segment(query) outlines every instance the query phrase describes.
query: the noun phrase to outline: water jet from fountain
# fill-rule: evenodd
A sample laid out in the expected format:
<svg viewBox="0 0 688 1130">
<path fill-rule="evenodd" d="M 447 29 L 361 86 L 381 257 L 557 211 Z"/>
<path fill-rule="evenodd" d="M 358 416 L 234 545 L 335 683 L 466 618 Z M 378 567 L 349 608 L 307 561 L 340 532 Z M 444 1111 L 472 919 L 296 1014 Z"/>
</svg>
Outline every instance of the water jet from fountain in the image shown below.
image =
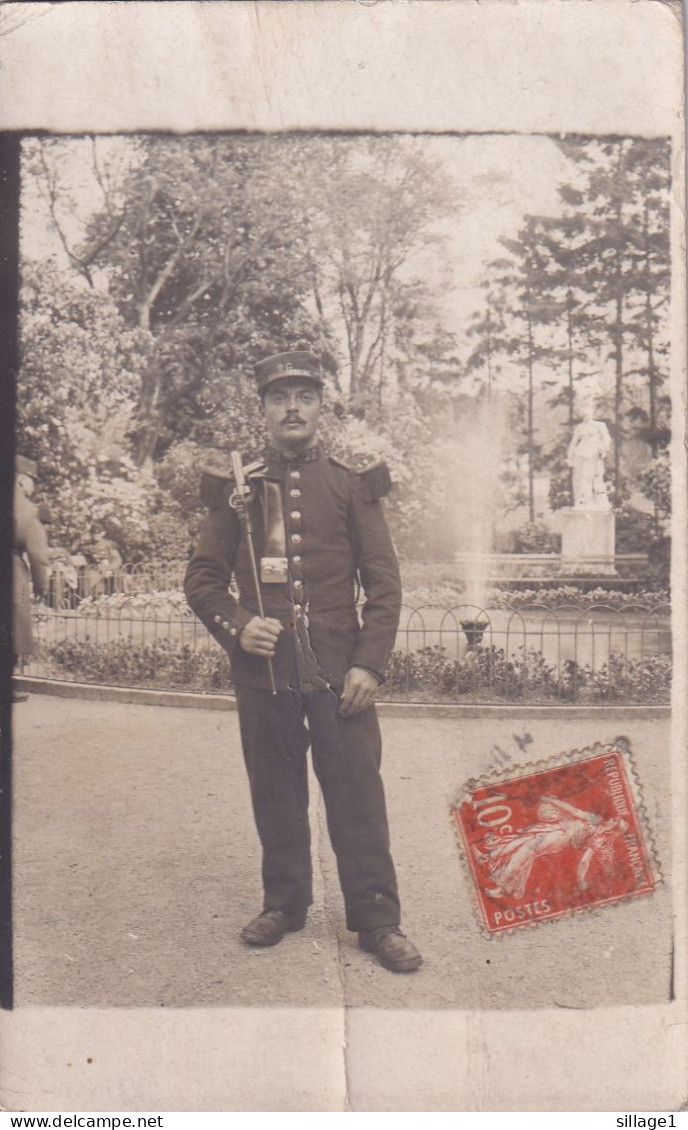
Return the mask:
<svg viewBox="0 0 688 1130">
<path fill-rule="evenodd" d="M 452 505 L 458 554 L 464 570 L 466 617 L 460 621 L 470 651 L 479 645 L 490 622 L 485 617 L 488 583 L 490 579 L 494 524 L 498 512 L 501 489 L 500 481 L 507 416 L 507 406 L 500 396 L 494 395 L 469 405 L 460 422 L 452 469 Z"/>
</svg>

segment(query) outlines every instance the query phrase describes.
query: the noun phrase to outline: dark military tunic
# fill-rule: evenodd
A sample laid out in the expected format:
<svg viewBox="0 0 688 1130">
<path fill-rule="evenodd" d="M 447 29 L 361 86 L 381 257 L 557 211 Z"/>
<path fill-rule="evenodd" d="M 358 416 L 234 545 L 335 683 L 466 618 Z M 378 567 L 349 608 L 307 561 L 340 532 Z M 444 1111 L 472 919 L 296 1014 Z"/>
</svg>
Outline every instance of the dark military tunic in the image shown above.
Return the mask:
<svg viewBox="0 0 688 1130">
<path fill-rule="evenodd" d="M 402 601 L 398 565 L 380 501 L 390 485 L 384 464 L 359 472 L 326 455 L 319 445 L 290 460 L 273 451 L 246 476 L 253 490 L 250 505 L 256 555 L 267 567 L 285 557 L 286 573 L 272 572 L 280 579 L 261 583 L 265 615 L 283 623 L 273 664 L 277 695 L 271 694 L 268 661 L 243 651 L 238 643 L 241 630 L 258 611 L 248 546 L 236 511 L 228 504 L 235 485 L 228 474 L 206 473 L 202 487 L 209 510 L 186 576 L 185 589 L 190 606 L 230 655 L 255 818 L 263 849 L 265 908 L 299 912 L 312 902 L 306 751 L 311 744 L 314 768 L 322 788 L 345 901 L 349 929 L 366 930 L 399 923 L 399 906 L 389 842 L 383 787 L 379 772 L 381 747 L 375 707 L 349 717 L 340 717 L 337 704 L 347 670 L 353 666 L 366 668 L 382 680 L 397 629 Z M 365 596 L 360 621 L 355 607 L 359 582 Z M 227 590 L 233 577 L 238 589 L 238 599 Z"/>
<path fill-rule="evenodd" d="M 316 446 L 291 463 L 275 453 L 248 478 L 254 489 L 252 508 L 256 556 L 260 559 L 265 552 L 264 483 L 277 483 L 281 487 L 289 581 L 261 585 L 266 615 L 280 620 L 286 628 L 279 640 L 274 665 L 279 689 L 294 685 L 294 666 L 298 640 L 297 621 L 307 615 L 309 640 L 327 681 L 340 688 L 349 666 L 363 666 L 382 678 L 395 638 L 401 608 L 401 590 L 398 565 L 379 499 L 388 484 L 383 466 L 359 474 L 327 456 Z M 186 592 L 192 609 L 230 654 L 234 684 L 269 689 L 267 661 L 237 647 L 238 633 L 258 611 L 249 555 L 236 511 L 228 504 L 234 485 L 232 480 L 207 474 L 203 492 L 211 508 L 186 577 Z M 355 606 L 357 571 L 366 598 L 360 628 Z M 233 573 L 239 590 L 239 602 L 227 590 Z"/>
</svg>

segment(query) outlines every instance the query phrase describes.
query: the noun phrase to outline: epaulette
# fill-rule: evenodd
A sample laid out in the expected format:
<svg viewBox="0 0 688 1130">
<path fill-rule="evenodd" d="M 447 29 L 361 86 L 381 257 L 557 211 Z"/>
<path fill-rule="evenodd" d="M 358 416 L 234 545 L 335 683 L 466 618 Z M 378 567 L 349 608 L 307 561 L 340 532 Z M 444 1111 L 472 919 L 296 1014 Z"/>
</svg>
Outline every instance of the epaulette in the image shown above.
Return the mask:
<svg viewBox="0 0 688 1130">
<path fill-rule="evenodd" d="M 234 481 L 234 474 L 230 462 L 217 460 L 208 462 L 201 467 L 201 478 L 200 491 L 201 499 L 205 505 L 213 508 L 224 504 L 227 500 L 227 489 Z M 247 479 L 259 478 L 263 476 L 267 469 L 263 461 L 255 461 L 244 465 L 244 474 Z"/>
<path fill-rule="evenodd" d="M 363 500 L 371 502 L 377 501 L 389 493 L 392 485 L 390 473 L 387 465 L 382 458 L 365 455 L 357 455 L 346 461 L 329 455 L 331 462 L 357 475 L 361 480 Z"/>
</svg>

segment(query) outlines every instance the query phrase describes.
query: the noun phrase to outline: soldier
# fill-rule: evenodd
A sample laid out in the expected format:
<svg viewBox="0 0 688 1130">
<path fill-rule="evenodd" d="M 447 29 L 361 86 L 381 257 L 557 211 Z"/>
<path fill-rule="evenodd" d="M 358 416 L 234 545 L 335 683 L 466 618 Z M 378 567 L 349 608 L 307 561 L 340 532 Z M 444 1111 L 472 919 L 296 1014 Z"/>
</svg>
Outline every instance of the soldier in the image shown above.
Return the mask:
<svg viewBox="0 0 688 1130">
<path fill-rule="evenodd" d="M 33 461 L 17 453 L 15 462 L 13 566 L 13 650 L 16 664 L 21 667 L 34 650 L 31 601 L 32 595 L 43 597 L 47 594 L 49 570 L 49 550 L 46 532 L 40 520 L 38 509 L 30 500 L 34 490 L 34 481 L 37 474 L 37 464 Z M 25 701 L 28 695 L 14 691 L 13 702 Z"/>
<path fill-rule="evenodd" d="M 400 573 L 380 502 L 390 487 L 389 473 L 382 462 L 358 471 L 325 454 L 317 438 L 323 387 L 319 359 L 307 351 L 293 351 L 268 358 L 257 365 L 256 376 L 269 442 L 264 462 L 246 467 L 264 617 L 259 614 L 246 533 L 231 502 L 235 486 L 228 471 L 206 469 L 201 493 L 210 508 L 186 574 L 185 589 L 190 606 L 230 655 L 245 763 L 250 784 L 254 816 L 263 851 L 264 910 L 242 930 L 242 941 L 255 946 L 277 945 L 287 931 L 302 930 L 312 898 L 306 752 L 310 743 L 314 769 L 322 790 L 345 903 L 347 927 L 359 934 L 359 945 L 393 972 L 409 972 L 423 965 L 419 952 L 400 930 L 400 909 L 380 771 L 381 739 L 374 703 L 396 635 L 401 605 Z M 357 577 L 365 594 L 360 627 L 355 605 Z M 239 588 L 239 601 L 227 592 L 233 574 Z"/>
</svg>

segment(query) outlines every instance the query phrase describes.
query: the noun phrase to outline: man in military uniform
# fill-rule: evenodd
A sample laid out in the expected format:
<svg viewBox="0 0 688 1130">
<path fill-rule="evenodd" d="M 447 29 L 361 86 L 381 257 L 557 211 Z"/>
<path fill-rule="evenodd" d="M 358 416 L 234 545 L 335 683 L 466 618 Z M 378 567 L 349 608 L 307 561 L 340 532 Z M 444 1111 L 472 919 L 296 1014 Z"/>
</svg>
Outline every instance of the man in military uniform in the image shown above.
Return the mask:
<svg viewBox="0 0 688 1130">
<path fill-rule="evenodd" d="M 264 909 L 240 935 L 249 946 L 280 943 L 286 931 L 302 930 L 312 895 L 306 752 L 309 746 L 325 802 L 329 833 L 336 856 L 349 930 L 358 932 L 360 946 L 392 971 L 409 972 L 423 965 L 419 952 L 400 930 L 400 910 L 380 771 L 381 740 L 374 702 L 395 639 L 401 604 L 399 569 L 380 501 L 390 486 L 388 470 L 381 462 L 359 472 L 326 454 L 317 440 L 323 384 L 318 357 L 303 350 L 273 356 L 257 364 L 256 375 L 269 441 L 264 461 L 244 468 L 251 495 L 247 506 L 260 578 L 264 617 L 259 614 L 249 539 L 236 510 L 236 485 L 228 470 L 206 470 L 201 489 L 209 510 L 185 578 L 185 590 L 191 608 L 229 653 L 238 706 L 241 736 L 256 824 L 263 850 Z M 366 596 L 360 625 L 355 606 L 357 578 Z M 239 589 L 238 602 L 227 590 L 233 574 Z"/>
<path fill-rule="evenodd" d="M 36 462 L 18 453 L 15 457 L 15 476 L 13 514 L 14 535 L 13 540 L 13 650 L 15 662 L 21 671 L 24 661 L 30 657 L 35 649 L 32 622 L 32 596 L 43 598 L 47 594 L 50 562 L 47 534 L 40 519 L 38 507 L 31 501 L 38 469 Z M 13 702 L 24 702 L 29 697 L 25 693 L 13 691 Z"/>
</svg>

